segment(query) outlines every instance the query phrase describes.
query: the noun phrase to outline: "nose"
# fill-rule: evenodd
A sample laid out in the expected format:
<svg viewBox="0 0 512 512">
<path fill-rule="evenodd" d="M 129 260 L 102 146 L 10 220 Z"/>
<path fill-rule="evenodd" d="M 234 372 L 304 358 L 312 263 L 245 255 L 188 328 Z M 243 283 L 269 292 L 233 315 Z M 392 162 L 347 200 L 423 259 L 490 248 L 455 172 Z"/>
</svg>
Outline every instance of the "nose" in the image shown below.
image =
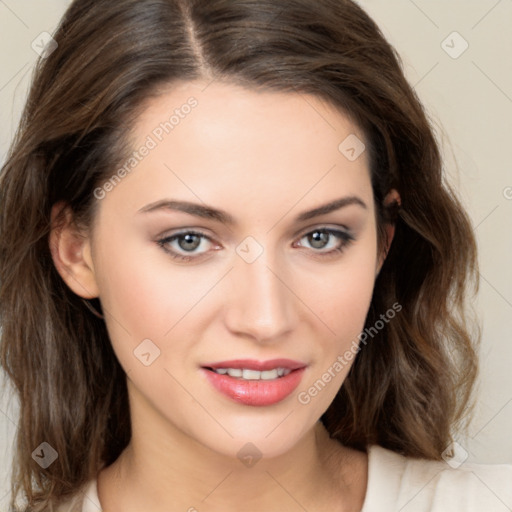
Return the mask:
<svg viewBox="0 0 512 512">
<path fill-rule="evenodd" d="M 233 333 L 239 336 L 249 337 L 259 342 L 269 343 L 277 341 L 293 330 L 297 322 L 297 298 L 287 285 L 287 275 L 277 269 L 275 265 L 269 266 L 269 261 L 262 256 L 256 261 L 250 264 L 243 261 L 237 263 L 230 276 L 231 288 L 225 312 L 225 322 L 228 329 Z"/>
</svg>

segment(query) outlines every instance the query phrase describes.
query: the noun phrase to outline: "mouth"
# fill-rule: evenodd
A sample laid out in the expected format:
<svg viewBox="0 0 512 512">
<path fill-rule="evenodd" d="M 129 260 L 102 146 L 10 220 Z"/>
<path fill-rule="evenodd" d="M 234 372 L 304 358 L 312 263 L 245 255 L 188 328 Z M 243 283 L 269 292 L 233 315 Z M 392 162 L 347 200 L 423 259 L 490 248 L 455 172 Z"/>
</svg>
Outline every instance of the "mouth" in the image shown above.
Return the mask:
<svg viewBox="0 0 512 512">
<path fill-rule="evenodd" d="M 298 361 L 287 359 L 275 359 L 262 362 L 253 360 L 235 360 L 209 364 L 201 367 L 207 379 L 215 390 L 231 400 L 241 404 L 253 406 L 266 406 L 280 402 L 289 396 L 299 385 L 307 365 Z"/>
<path fill-rule="evenodd" d="M 293 371 L 288 368 L 279 367 L 271 370 L 259 371 L 246 368 L 207 368 L 220 375 L 227 375 L 233 378 L 237 378 L 245 380 L 273 380 L 287 375 Z"/>
</svg>

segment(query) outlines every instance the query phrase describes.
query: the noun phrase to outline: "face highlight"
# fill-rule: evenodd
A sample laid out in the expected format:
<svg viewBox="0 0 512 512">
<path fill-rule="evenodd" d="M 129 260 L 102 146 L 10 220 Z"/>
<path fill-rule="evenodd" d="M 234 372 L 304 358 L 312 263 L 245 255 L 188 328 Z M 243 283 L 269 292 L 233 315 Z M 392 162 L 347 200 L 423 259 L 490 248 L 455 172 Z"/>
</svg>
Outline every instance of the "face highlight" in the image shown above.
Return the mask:
<svg viewBox="0 0 512 512">
<path fill-rule="evenodd" d="M 309 404 L 300 403 L 299 395 L 313 385 L 353 343 L 363 328 L 378 267 L 377 240 L 374 204 L 366 152 L 354 159 L 338 148 L 350 136 L 365 137 L 350 120 L 315 97 L 288 93 L 256 92 L 225 84 L 186 83 L 175 87 L 148 102 L 134 129 L 136 147 L 142 147 L 149 136 L 157 142 L 135 168 L 100 200 L 90 242 L 94 274 L 113 348 L 127 374 L 134 431 L 149 424 L 187 443 L 197 444 L 233 457 L 245 443 L 252 442 L 264 455 L 273 456 L 289 450 L 313 427 L 335 396 L 350 368 L 343 366 Z M 198 104 L 158 141 L 153 133 L 172 112 L 193 96 Z"/>
</svg>

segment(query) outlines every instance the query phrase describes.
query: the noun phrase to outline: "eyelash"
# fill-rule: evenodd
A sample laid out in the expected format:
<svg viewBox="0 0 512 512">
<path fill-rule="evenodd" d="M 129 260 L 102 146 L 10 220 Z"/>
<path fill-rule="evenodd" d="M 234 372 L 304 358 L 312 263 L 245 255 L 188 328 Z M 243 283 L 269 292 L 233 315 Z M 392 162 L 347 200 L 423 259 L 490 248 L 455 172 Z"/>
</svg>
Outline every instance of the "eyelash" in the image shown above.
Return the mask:
<svg viewBox="0 0 512 512">
<path fill-rule="evenodd" d="M 326 258 L 341 254 L 351 243 L 355 241 L 355 237 L 348 232 L 331 228 L 324 227 L 311 230 L 300 236 L 299 241 L 315 233 L 324 233 L 336 237 L 340 240 L 338 247 L 325 252 L 312 250 L 316 257 Z M 157 244 L 168 254 L 174 259 L 182 261 L 191 261 L 207 254 L 203 253 L 196 256 L 186 256 L 168 248 L 169 244 L 188 235 L 194 235 L 213 243 L 212 239 L 204 233 L 194 230 L 187 230 L 157 240 Z"/>
</svg>

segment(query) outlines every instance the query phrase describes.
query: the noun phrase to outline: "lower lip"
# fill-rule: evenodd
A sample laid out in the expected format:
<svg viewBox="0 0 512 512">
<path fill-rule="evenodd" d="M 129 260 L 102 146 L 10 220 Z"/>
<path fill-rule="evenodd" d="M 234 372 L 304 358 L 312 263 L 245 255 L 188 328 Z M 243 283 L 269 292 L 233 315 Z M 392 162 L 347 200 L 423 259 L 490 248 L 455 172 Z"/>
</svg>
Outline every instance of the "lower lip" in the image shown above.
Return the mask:
<svg viewBox="0 0 512 512">
<path fill-rule="evenodd" d="M 288 375 L 272 380 L 245 380 L 231 377 L 227 375 L 221 375 L 211 370 L 203 369 L 209 381 L 218 391 L 234 401 L 245 405 L 256 406 L 268 406 L 280 402 L 290 395 L 299 385 L 303 375 L 305 367 L 291 371 Z"/>
</svg>

